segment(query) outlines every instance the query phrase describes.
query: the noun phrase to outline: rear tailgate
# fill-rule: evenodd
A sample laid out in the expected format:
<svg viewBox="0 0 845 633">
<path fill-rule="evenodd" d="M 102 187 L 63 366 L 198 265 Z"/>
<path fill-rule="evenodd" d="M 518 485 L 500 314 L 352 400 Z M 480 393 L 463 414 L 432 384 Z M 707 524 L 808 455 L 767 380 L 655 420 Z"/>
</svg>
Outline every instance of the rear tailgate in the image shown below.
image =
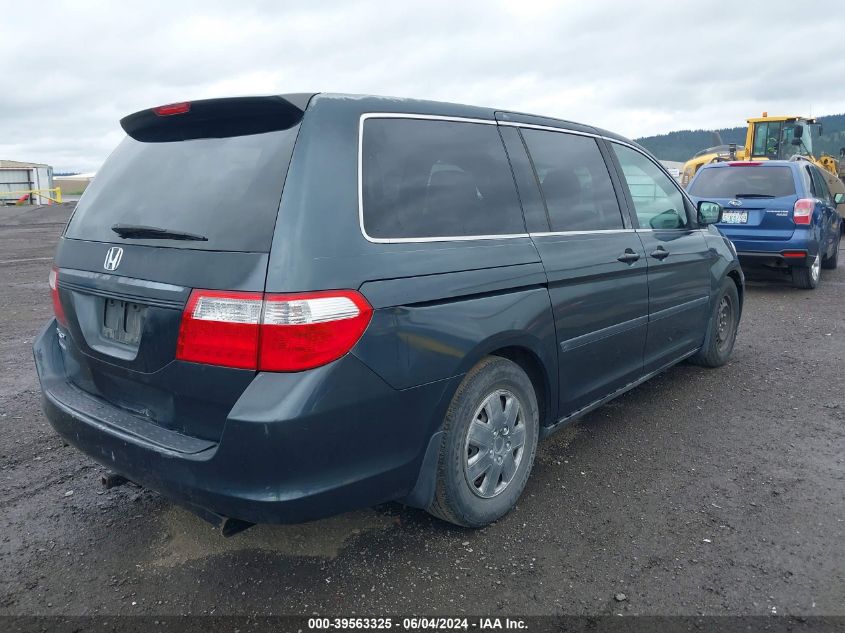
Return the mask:
<svg viewBox="0 0 845 633">
<path fill-rule="evenodd" d="M 171 430 L 217 442 L 229 411 L 255 375 L 256 371 L 178 361 L 175 354 L 182 313 L 193 288 L 262 292 L 281 194 L 303 110 L 283 98 L 217 99 L 192 103 L 181 113 L 162 116 L 146 110 L 121 121 L 129 135 L 107 160 L 78 205 L 57 250 L 58 291 L 66 322 L 61 346 L 68 380 L 86 395 Z"/>
<path fill-rule="evenodd" d="M 763 163 L 731 163 L 701 170 L 689 189 L 692 196 L 721 204 L 724 208 L 723 221 L 716 226 L 728 237 L 734 241 L 787 241 L 792 237 L 795 227 L 792 218 L 792 212 L 797 196 L 793 169 L 784 165 L 767 165 Z"/>
</svg>

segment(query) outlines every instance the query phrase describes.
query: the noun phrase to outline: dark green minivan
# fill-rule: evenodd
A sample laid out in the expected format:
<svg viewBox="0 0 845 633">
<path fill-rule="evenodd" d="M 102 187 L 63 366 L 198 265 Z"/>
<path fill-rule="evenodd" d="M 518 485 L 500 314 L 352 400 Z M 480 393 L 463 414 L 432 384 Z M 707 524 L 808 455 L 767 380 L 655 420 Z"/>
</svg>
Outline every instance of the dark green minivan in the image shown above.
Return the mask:
<svg viewBox="0 0 845 633">
<path fill-rule="evenodd" d="M 46 414 L 59 434 L 119 476 L 160 492 L 233 532 L 254 523 L 303 521 L 395 499 L 461 525 L 481 527 L 512 509 L 530 475 L 538 440 L 685 358 L 711 368 L 725 363 L 732 350 L 742 309 L 743 276 L 731 245 L 714 227 L 722 208 L 705 200 L 696 207 L 658 162 L 637 144 L 592 126 L 492 109 L 415 100 L 322 93 L 181 102 L 139 112 L 121 120 L 127 135 L 87 189 L 58 244 L 50 281 L 56 314 L 33 345 Z"/>
</svg>

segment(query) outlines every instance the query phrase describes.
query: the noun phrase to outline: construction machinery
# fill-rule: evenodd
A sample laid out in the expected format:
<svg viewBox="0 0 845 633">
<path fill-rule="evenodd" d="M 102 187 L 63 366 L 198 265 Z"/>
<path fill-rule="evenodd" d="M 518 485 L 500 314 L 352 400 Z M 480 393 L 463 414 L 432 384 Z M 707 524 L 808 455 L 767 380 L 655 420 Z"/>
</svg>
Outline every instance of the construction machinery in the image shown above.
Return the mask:
<svg viewBox="0 0 845 633">
<path fill-rule="evenodd" d="M 681 185 L 686 187 L 701 166 L 712 162 L 735 161 L 790 160 L 806 159 L 820 167 L 825 175 L 831 194 L 845 193 L 845 148 L 841 149 L 839 158 L 822 153 L 817 156 L 814 147 L 823 127 L 815 118 L 796 116 L 769 116 L 765 111 L 761 117 L 747 119 L 748 124 L 745 145 L 721 144 L 701 151 L 684 164 L 681 176 Z M 838 206 L 839 214 L 845 217 L 845 203 Z"/>
</svg>

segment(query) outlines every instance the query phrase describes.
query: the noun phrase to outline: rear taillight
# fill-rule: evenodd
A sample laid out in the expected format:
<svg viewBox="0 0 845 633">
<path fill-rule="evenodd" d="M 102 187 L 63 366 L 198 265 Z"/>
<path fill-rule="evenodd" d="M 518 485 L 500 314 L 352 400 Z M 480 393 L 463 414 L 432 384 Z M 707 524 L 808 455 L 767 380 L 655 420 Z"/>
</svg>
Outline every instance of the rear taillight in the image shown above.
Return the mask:
<svg viewBox="0 0 845 633">
<path fill-rule="evenodd" d="M 267 371 L 297 371 L 323 365 L 339 358 L 348 352 L 360 338 L 370 321 L 372 309 L 363 296 L 353 291 L 334 291 L 291 295 L 266 295 L 260 340 L 259 369 Z"/>
<path fill-rule="evenodd" d="M 370 321 L 372 309 L 363 296 L 354 291 L 331 291 L 289 295 L 195 290 L 191 295 L 184 311 L 177 344 L 177 358 L 185 361 L 267 371 L 300 371 L 326 364 L 346 354 L 360 338 Z"/>
<path fill-rule="evenodd" d="M 176 359 L 200 363 L 254 369 L 256 365 L 260 318 L 263 305 L 262 293 L 232 292 L 196 290 L 191 294 L 183 314 L 177 344 Z"/>
<path fill-rule="evenodd" d="M 59 324 L 63 326 L 67 325 L 66 316 L 61 303 L 58 288 L 58 270 L 55 266 L 51 268 L 48 277 L 48 281 L 51 293 L 52 302 L 55 316 Z"/>
<path fill-rule="evenodd" d="M 745 161 L 734 161 L 727 164 L 732 167 L 760 166 L 761 162 Z"/>
<path fill-rule="evenodd" d="M 793 214 L 793 220 L 796 225 L 807 225 L 811 224 L 813 214 L 815 207 L 815 201 L 812 199 L 800 199 L 795 202 Z"/>
</svg>

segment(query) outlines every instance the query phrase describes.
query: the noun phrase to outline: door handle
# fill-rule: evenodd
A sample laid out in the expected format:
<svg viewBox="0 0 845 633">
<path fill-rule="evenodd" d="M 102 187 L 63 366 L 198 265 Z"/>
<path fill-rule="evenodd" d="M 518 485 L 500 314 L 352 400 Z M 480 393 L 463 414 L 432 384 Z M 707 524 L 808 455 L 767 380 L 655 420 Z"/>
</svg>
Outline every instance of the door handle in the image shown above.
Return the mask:
<svg viewBox="0 0 845 633">
<path fill-rule="evenodd" d="M 631 249 L 627 248 L 623 254 L 617 258 L 618 261 L 629 264 L 633 264 L 640 259 L 640 256 Z"/>
<path fill-rule="evenodd" d="M 661 246 L 659 246 L 656 250 L 651 253 L 652 257 L 659 260 L 663 260 L 669 256 L 670 252 Z"/>
</svg>

